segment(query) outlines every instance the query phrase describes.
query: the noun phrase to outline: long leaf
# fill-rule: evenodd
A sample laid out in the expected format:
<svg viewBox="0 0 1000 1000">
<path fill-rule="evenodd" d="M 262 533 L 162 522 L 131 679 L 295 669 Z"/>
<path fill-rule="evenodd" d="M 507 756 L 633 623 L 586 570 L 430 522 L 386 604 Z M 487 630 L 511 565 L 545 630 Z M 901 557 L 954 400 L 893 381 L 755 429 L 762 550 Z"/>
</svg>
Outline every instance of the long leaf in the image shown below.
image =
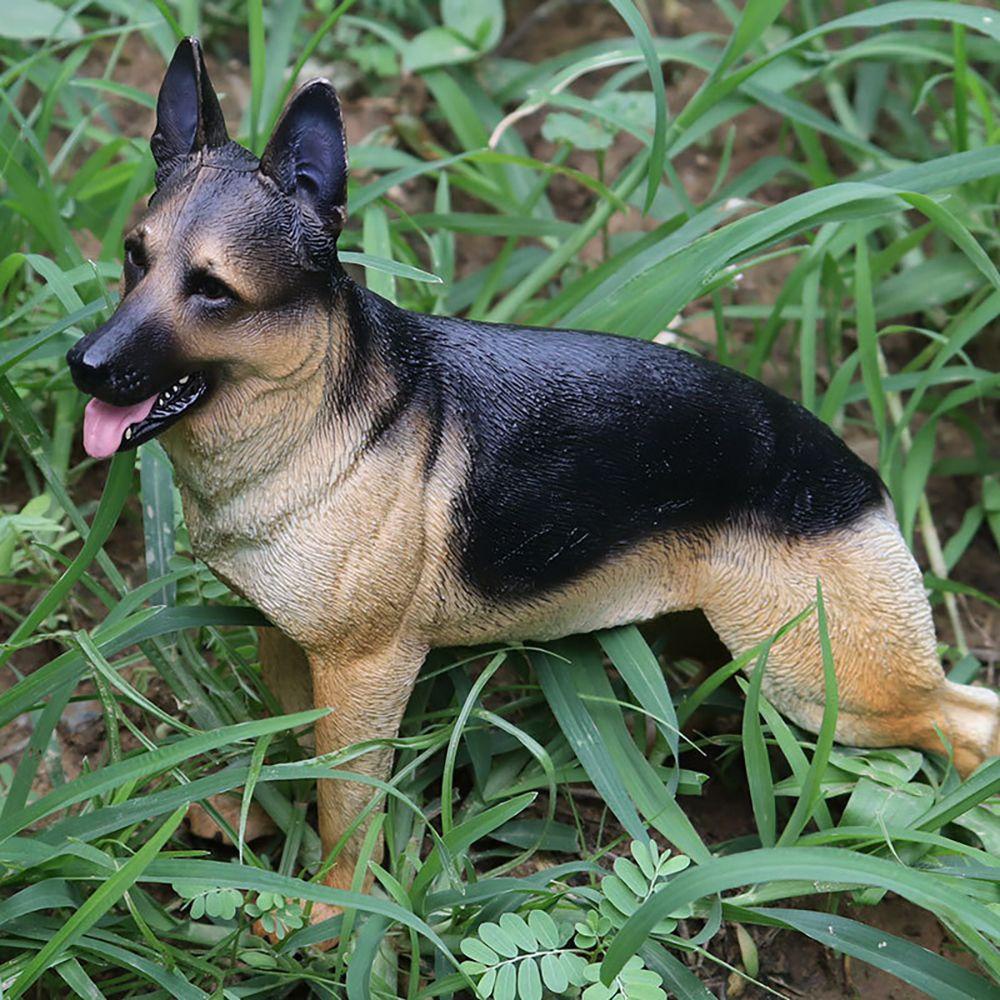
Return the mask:
<svg viewBox="0 0 1000 1000">
<path fill-rule="evenodd" d="M 0 820 L 0 844 L 6 839 L 54 812 L 130 782 L 162 772 L 192 757 L 226 745 L 309 724 L 326 715 L 328 710 L 320 709 L 280 717 L 239 723 L 183 739 L 159 749 L 135 755 L 119 763 L 85 774 L 40 798 L 14 816 Z"/>
<path fill-rule="evenodd" d="M 748 912 L 767 919 L 768 925 L 785 927 L 804 934 L 827 947 L 855 957 L 889 973 L 917 988 L 936 1000 L 986 1000 L 1000 997 L 1000 986 L 989 982 L 951 961 L 921 946 L 886 932 L 834 914 L 795 909 L 749 908 Z"/>
<path fill-rule="evenodd" d="M 116 872 L 99 886 L 83 905 L 72 914 L 66 922 L 25 966 L 6 994 L 14 1000 L 22 995 L 51 965 L 60 954 L 82 935 L 127 892 L 157 855 L 172 835 L 182 820 L 186 810 L 180 806 L 136 853 Z"/>
<path fill-rule="evenodd" d="M 910 869 L 898 863 L 835 848 L 774 848 L 754 850 L 727 857 L 716 858 L 682 872 L 640 906 L 614 938 L 601 967 L 602 981 L 607 982 L 620 971 L 629 957 L 638 951 L 657 922 L 686 904 L 743 885 L 764 883 L 773 880 L 800 880 L 824 884 L 838 883 L 878 887 L 892 891 L 921 906 L 994 937 L 1000 936 L 1000 916 L 968 897 L 958 894 L 928 874 Z"/>
<path fill-rule="evenodd" d="M 636 40 L 642 53 L 651 82 L 655 109 L 652 144 L 647 167 L 647 185 L 644 208 L 647 213 L 652 206 L 663 175 L 666 147 L 667 102 L 662 70 L 653 40 L 645 21 L 631 0 L 610 0 L 611 4 L 625 21 Z"/>
<path fill-rule="evenodd" d="M 4 663 L 13 653 L 17 643 L 29 635 L 59 606 L 75 583 L 89 566 L 103 546 L 115 525 L 130 491 L 134 455 L 130 453 L 116 455 L 110 466 L 103 496 L 83 547 L 57 582 L 15 629 L 8 641 L 6 649 L 0 649 L 0 664 Z"/>
</svg>

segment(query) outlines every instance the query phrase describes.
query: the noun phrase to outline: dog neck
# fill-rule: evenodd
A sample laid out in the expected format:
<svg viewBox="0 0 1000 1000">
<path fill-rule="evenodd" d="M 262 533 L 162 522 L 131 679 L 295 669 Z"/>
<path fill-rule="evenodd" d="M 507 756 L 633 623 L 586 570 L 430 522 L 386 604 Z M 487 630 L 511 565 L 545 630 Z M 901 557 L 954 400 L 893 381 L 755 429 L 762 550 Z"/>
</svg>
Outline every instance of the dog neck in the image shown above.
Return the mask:
<svg viewBox="0 0 1000 1000">
<path fill-rule="evenodd" d="M 330 496 L 405 405 L 400 389 L 384 360 L 385 351 L 367 318 L 358 314 L 360 300 L 352 281 L 337 282 L 325 320 L 326 331 L 316 340 L 320 346 L 286 377 L 277 381 L 251 376 L 228 381 L 221 377 L 208 406 L 169 430 L 162 439 L 173 461 L 189 518 L 203 524 L 217 524 L 226 536 L 240 530 L 254 536 L 267 531 L 267 525 Z"/>
</svg>

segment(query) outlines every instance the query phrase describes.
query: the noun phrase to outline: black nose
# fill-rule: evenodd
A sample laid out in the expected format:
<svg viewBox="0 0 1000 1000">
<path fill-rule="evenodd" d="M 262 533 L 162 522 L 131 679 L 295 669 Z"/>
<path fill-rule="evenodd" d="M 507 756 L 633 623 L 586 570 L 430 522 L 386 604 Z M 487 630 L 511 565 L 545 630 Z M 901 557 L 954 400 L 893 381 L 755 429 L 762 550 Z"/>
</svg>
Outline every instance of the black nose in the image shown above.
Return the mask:
<svg viewBox="0 0 1000 1000">
<path fill-rule="evenodd" d="M 96 345 L 86 336 L 67 352 L 66 358 L 73 381 L 82 392 L 92 395 L 96 394 L 108 384 L 109 367 L 103 351 L 95 350 Z"/>
</svg>

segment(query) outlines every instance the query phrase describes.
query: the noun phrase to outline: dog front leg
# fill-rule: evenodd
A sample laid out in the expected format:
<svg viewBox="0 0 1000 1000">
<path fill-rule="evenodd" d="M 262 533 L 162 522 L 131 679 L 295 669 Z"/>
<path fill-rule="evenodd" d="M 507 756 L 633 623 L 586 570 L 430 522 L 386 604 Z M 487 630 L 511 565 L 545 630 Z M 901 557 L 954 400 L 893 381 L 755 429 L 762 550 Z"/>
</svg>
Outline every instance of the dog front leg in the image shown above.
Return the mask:
<svg viewBox="0 0 1000 1000">
<path fill-rule="evenodd" d="M 330 707 L 331 713 L 316 723 L 316 754 L 332 753 L 358 743 L 395 738 L 419 669 L 428 651 L 420 642 L 396 640 L 383 648 L 354 655 L 333 651 L 309 655 L 315 707 Z M 321 779 L 318 783 L 319 826 L 323 850 L 327 857 L 342 841 L 353 822 L 379 791 L 370 785 L 336 779 Z M 368 821 L 365 821 L 346 839 L 324 881 L 333 888 L 350 889 Z M 339 769 L 363 774 L 384 781 L 389 777 L 394 752 L 388 747 L 377 747 L 347 762 Z M 378 840 L 373 860 L 381 861 L 382 837 Z M 364 886 L 369 887 L 372 878 L 366 874 Z M 314 906 L 313 921 L 318 917 Z"/>
</svg>

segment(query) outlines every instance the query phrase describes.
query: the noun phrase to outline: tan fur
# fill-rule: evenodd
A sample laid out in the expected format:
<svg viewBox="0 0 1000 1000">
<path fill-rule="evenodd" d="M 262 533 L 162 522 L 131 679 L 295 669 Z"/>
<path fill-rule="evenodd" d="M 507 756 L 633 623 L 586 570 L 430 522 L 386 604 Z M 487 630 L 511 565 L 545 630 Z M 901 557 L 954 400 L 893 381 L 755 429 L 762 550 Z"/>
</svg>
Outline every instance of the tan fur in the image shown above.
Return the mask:
<svg viewBox="0 0 1000 1000">
<path fill-rule="evenodd" d="M 394 738 L 419 667 L 431 646 L 549 638 L 657 617 L 664 612 L 701 607 L 734 655 L 758 644 L 813 601 L 817 577 L 823 584 L 841 703 L 838 738 L 867 747 L 907 743 L 942 751 L 937 726 L 954 748 L 956 765 L 965 773 L 998 749 L 998 697 L 993 692 L 948 684 L 937 659 L 932 622 L 920 575 L 889 513 L 873 513 L 849 529 L 807 540 L 784 541 L 744 527 L 653 538 L 602 563 L 562 590 L 520 603 L 492 604 L 469 590 L 458 573 L 451 509 L 466 477 L 469 459 L 459 427 L 447 427 L 429 478 L 424 463 L 434 434 L 419 418 L 403 416 L 374 447 L 368 447 L 373 410 L 393 398 L 390 374 L 375 371 L 364 397 L 336 410 L 326 396 L 350 345 L 345 316 L 267 309 L 267 281 L 222 245 L 196 247 L 197 258 L 259 308 L 243 329 L 216 329 L 174 316 L 181 348 L 189 362 L 224 362 L 225 374 L 204 404 L 170 429 L 162 438 L 174 461 L 194 550 L 230 585 L 263 611 L 281 631 L 260 643 L 265 676 L 287 710 L 301 707 L 307 695 L 333 712 L 316 726 L 316 751 L 322 755 L 360 741 Z M 763 689 L 776 706 L 803 727 L 816 731 L 824 709 L 823 675 L 816 620 L 811 617 L 773 647 Z M 319 793 L 323 849 L 331 852 L 373 793 L 370 785 L 322 780 Z M 179 197 L 157 210 L 144 225 L 151 252 L 169 245 L 184 201 Z M 362 831 L 344 845 L 328 879 L 335 887 L 350 885 Z M 378 748 L 348 766 L 381 779 L 389 774 L 392 753 Z"/>
<path fill-rule="evenodd" d="M 712 548 L 711 582 L 700 603 L 722 641 L 736 653 L 767 639 L 815 598 L 817 578 L 821 581 L 838 687 L 839 706 L 837 739 L 858 746 L 914 745 L 939 753 L 948 752 L 934 726 L 954 745 L 956 766 L 965 774 L 1000 749 L 1000 700 L 994 692 L 947 683 L 938 658 L 933 624 L 920 573 L 890 513 L 880 511 L 845 529 L 813 539 L 790 541 L 739 532 L 721 538 Z M 771 647 L 762 690 L 777 708 L 809 731 L 819 730 L 825 701 L 818 617 L 813 614 Z"/>
</svg>

